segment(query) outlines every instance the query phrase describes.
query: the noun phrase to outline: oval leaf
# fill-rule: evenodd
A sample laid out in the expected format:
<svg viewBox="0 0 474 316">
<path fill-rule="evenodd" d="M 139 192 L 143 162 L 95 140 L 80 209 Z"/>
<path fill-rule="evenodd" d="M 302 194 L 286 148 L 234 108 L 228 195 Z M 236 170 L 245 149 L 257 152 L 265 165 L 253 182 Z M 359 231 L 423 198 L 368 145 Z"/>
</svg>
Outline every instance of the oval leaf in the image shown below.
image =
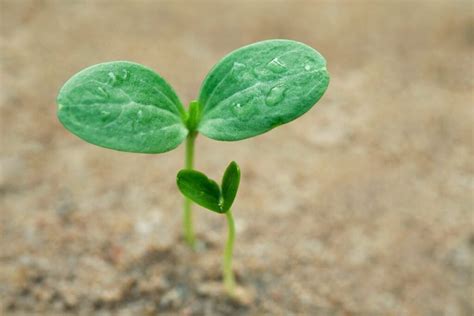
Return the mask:
<svg viewBox="0 0 474 316">
<path fill-rule="evenodd" d="M 184 195 L 196 203 L 214 212 L 222 213 L 220 202 L 221 193 L 218 184 L 214 181 L 210 179 L 204 174 L 195 170 L 183 169 L 177 174 L 177 184 L 179 189 L 182 193 Z"/>
<path fill-rule="evenodd" d="M 232 161 L 227 168 L 223 176 L 222 183 L 222 194 L 223 200 L 222 209 L 225 213 L 230 209 L 235 199 L 238 189 L 240 181 L 240 171 L 239 167 L 235 161 Z"/>
<path fill-rule="evenodd" d="M 57 98 L 59 120 L 67 129 L 84 140 L 96 145 L 122 151 L 145 153 L 159 153 L 168 151 L 178 146 L 186 138 L 187 130 L 183 123 L 184 109 L 176 94 L 166 81 L 153 71 L 139 64 L 123 61 L 118 61 L 95 65 L 81 71 L 68 80 L 61 89 Z"/>
<path fill-rule="evenodd" d="M 224 57 L 208 74 L 201 88 L 199 99 L 202 109 L 202 119 L 198 130 L 207 137 L 218 140 L 233 141 L 252 137 L 263 133 L 275 127 L 293 120 L 305 113 L 322 97 L 329 83 L 329 75 L 326 68 L 326 61 L 319 53 L 312 48 L 302 43 L 288 40 L 269 40 L 249 45 L 239 49 Z"/>
</svg>

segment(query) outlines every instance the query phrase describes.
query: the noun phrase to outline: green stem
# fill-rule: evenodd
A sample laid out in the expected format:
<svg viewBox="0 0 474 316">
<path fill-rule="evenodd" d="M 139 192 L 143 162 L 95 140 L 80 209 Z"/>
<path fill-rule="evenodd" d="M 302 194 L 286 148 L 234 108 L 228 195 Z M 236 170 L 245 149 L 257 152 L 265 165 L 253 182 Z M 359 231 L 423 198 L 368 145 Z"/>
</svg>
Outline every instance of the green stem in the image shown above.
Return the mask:
<svg viewBox="0 0 474 316">
<path fill-rule="evenodd" d="M 226 245 L 224 252 L 223 273 L 224 277 L 224 285 L 227 291 L 231 295 L 233 295 L 235 291 L 235 279 L 232 268 L 233 248 L 235 236 L 235 226 L 231 210 L 229 210 L 225 213 L 227 218 L 228 228 L 228 237 Z"/>
<path fill-rule="evenodd" d="M 193 225 L 192 211 L 191 209 L 192 205 L 192 201 L 188 198 L 185 197 L 184 201 L 183 212 L 183 222 L 184 236 L 185 240 L 190 247 L 194 248 L 196 242 Z M 197 132 L 194 131 L 189 133 L 186 140 L 185 163 L 185 169 L 193 169 L 194 155 L 194 146 L 195 140 L 197 136 Z"/>
</svg>

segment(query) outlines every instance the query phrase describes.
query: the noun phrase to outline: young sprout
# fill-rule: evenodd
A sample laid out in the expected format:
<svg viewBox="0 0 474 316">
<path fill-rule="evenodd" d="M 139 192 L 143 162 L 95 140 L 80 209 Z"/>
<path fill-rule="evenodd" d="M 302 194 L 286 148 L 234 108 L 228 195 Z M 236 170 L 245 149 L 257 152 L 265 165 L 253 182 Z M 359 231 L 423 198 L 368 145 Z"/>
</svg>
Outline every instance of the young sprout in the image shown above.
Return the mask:
<svg viewBox="0 0 474 316">
<path fill-rule="evenodd" d="M 201 86 L 198 100 L 192 101 L 186 111 L 172 87 L 159 75 L 151 69 L 136 63 L 125 61 L 108 62 L 89 67 L 72 76 L 61 89 L 57 97 L 59 121 L 70 131 L 89 143 L 115 150 L 140 153 L 162 153 L 174 149 L 186 139 L 185 168 L 191 170 L 194 166 L 194 142 L 199 133 L 216 140 L 236 141 L 256 136 L 295 119 L 307 112 L 323 95 L 329 83 L 329 75 L 326 68 L 326 61 L 318 52 L 305 44 L 289 40 L 267 40 L 242 47 L 227 55 L 212 68 Z M 194 246 L 195 242 L 191 211 L 191 199 L 185 198 L 183 216 L 184 237 L 189 245 Z"/>
<path fill-rule="evenodd" d="M 235 291 L 235 279 L 232 268 L 232 262 L 235 233 L 235 226 L 231 208 L 237 193 L 240 181 L 240 171 L 239 167 L 235 161 L 232 161 L 224 172 L 220 188 L 216 182 L 210 179 L 204 174 L 198 171 L 186 169 L 181 170 L 177 176 L 177 184 L 179 189 L 183 195 L 198 204 L 214 212 L 226 215 L 228 227 L 228 236 L 224 252 L 223 267 L 223 274 L 224 286 L 229 294 L 233 295 Z"/>
</svg>

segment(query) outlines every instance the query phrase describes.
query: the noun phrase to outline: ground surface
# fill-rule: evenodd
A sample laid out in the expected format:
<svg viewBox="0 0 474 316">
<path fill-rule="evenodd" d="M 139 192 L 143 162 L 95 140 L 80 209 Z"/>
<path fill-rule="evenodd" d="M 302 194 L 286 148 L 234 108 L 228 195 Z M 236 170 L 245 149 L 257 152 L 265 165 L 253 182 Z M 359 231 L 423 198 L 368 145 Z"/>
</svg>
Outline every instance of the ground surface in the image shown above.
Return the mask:
<svg viewBox="0 0 474 316">
<path fill-rule="evenodd" d="M 23 315 L 367 315 L 472 315 L 473 205 L 473 109 L 472 104 L 474 27 L 472 1 L 349 1 L 336 3 L 313 1 L 249 1 L 228 3 L 221 1 L 1 1 L 0 189 L 0 314 Z M 226 53 L 248 43 L 269 38 L 292 38 L 316 47 L 327 59 L 332 82 L 321 102 L 302 118 L 259 137 L 236 143 L 221 143 L 199 137 L 197 147 L 197 167 L 217 177 L 232 158 L 239 162 L 244 176 L 235 209 L 238 233 L 234 264 L 242 288 L 239 300 L 228 300 L 219 289 L 221 252 L 226 231 L 224 218 L 196 207 L 195 214 L 201 245 L 196 254 L 186 249 L 180 242 L 181 198 L 175 186 L 175 175 L 182 165 L 183 148 L 163 155 L 141 155 L 116 152 L 89 145 L 68 133 L 55 119 L 55 97 L 61 84 L 79 69 L 98 62 L 121 59 L 137 61 L 155 69 L 172 83 L 185 103 L 196 97 L 200 83 L 211 66 Z"/>
</svg>

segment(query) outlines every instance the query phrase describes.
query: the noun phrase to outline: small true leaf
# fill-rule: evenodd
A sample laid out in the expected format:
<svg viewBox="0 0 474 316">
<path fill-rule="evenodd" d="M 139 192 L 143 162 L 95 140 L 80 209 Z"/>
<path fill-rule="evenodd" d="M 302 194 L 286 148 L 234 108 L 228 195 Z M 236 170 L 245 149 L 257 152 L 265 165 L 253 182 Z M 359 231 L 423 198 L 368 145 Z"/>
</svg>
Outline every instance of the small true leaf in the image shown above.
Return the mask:
<svg viewBox="0 0 474 316">
<path fill-rule="evenodd" d="M 195 131 L 199 123 L 200 117 L 200 105 L 198 101 L 191 101 L 189 106 L 188 117 L 187 115 L 186 125 L 189 131 Z"/>
<path fill-rule="evenodd" d="M 122 151 L 145 153 L 158 153 L 168 151 L 178 146 L 185 138 L 188 132 L 183 122 L 184 109 L 176 94 L 166 81 L 153 71 L 139 64 L 121 61 L 97 64 L 81 71 L 68 80 L 61 89 L 57 98 L 58 108 L 58 118 L 67 129 L 81 138 L 96 145 Z"/>
<path fill-rule="evenodd" d="M 179 189 L 182 193 L 184 195 L 196 203 L 210 210 L 220 213 L 222 213 L 220 202 L 221 195 L 219 186 L 216 182 L 210 179 L 204 174 L 194 170 L 184 169 L 179 172 L 177 176 L 177 184 Z"/>
<path fill-rule="evenodd" d="M 329 77 L 326 67 L 326 61 L 319 53 L 312 48 L 302 43 L 288 40 L 269 40 L 249 45 L 236 50 L 225 57 L 209 72 L 201 88 L 199 99 L 202 109 L 202 118 L 198 130 L 207 137 L 218 140 L 234 141 L 251 137 L 261 134 L 275 127 L 293 120 L 307 112 L 323 95 L 329 83 Z"/>
<path fill-rule="evenodd" d="M 240 171 L 239 167 L 235 161 L 232 161 L 227 168 L 223 176 L 222 183 L 221 188 L 222 186 L 222 196 L 223 198 L 222 209 L 225 213 L 230 209 L 236 196 L 238 189 L 240 181 Z"/>
</svg>

